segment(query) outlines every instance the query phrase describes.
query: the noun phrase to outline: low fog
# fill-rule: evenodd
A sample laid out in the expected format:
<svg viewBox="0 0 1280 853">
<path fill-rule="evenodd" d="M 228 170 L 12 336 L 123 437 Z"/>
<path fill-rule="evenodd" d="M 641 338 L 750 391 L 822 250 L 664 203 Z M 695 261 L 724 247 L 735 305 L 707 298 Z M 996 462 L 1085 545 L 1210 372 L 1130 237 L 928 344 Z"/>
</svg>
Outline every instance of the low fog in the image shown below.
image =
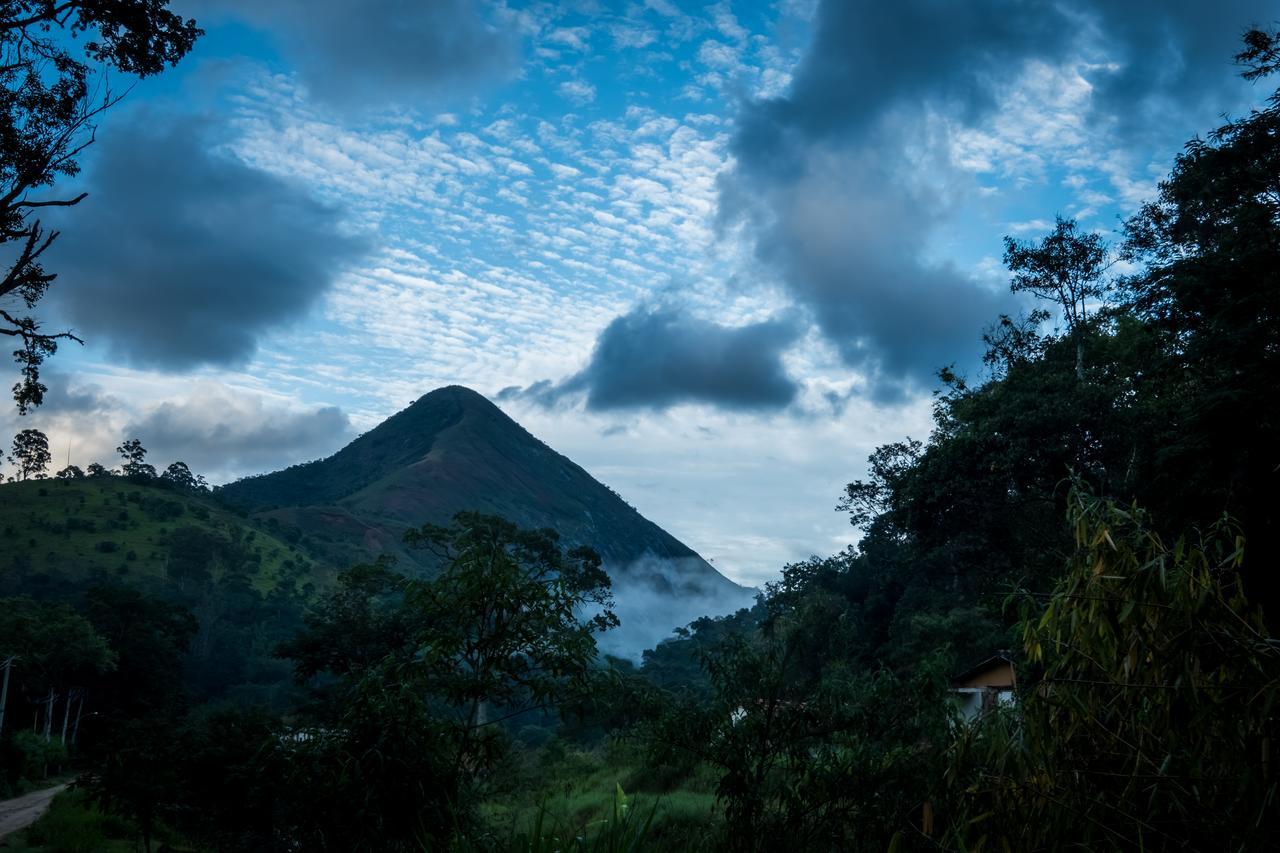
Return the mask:
<svg viewBox="0 0 1280 853">
<path fill-rule="evenodd" d="M 602 652 L 618 657 L 639 661 L 642 653 L 670 636 L 675 628 L 684 626 L 700 617 L 725 615 L 754 604 L 756 589 L 737 586 L 721 577 L 707 576 L 705 563 L 699 558 L 665 559 L 647 555 L 624 566 L 605 566 L 613 581 L 614 611 L 622 624 L 599 637 L 598 643 Z"/>
</svg>

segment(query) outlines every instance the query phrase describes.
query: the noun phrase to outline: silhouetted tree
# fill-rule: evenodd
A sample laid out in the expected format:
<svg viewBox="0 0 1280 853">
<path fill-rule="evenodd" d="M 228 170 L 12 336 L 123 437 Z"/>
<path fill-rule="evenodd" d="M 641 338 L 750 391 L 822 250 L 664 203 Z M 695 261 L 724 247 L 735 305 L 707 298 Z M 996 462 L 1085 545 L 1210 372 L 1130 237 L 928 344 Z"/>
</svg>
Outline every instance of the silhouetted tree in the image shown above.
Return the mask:
<svg viewBox="0 0 1280 853">
<path fill-rule="evenodd" d="M 37 215 L 41 208 L 74 206 L 86 197 L 86 193 L 40 198 L 31 195 L 79 172 L 79 156 L 93 140 L 98 117 L 121 99 L 105 84 L 108 69 L 146 78 L 183 58 L 200 32 L 193 21 L 182 19 L 167 9 L 167 0 L 5 0 L 0 3 L 0 245 L 4 250 L 6 267 L 0 267 L 0 298 L 16 297 L 28 312 L 35 307 L 57 275 L 45 270 L 42 258 L 59 234 L 45 229 Z M 12 389 L 20 414 L 41 403 L 46 388 L 38 379 L 43 359 L 55 353 L 60 340 L 78 340 L 71 332 L 47 333 L 32 314 L 0 308 L 0 333 L 18 341 L 14 356 L 21 369 L 21 379 Z M 83 55 L 72 51 L 81 44 Z"/>
<path fill-rule="evenodd" d="M 183 461 L 175 461 L 168 466 L 160 478 L 164 482 L 176 488 L 184 491 L 195 492 L 207 490 L 207 484 L 202 476 L 194 475 L 188 466 Z"/>
<path fill-rule="evenodd" d="M 12 444 L 12 452 L 7 461 L 18 467 L 17 479 L 24 481 L 28 479 L 44 479 L 46 470 L 51 460 L 47 437 L 37 429 L 26 429 L 15 435 Z"/>
<path fill-rule="evenodd" d="M 1036 245 L 1006 236 L 1004 262 L 1012 273 L 1011 290 L 1015 292 L 1029 292 L 1042 299 L 1053 302 L 1061 309 L 1068 333 L 1076 342 L 1076 374 L 1081 382 L 1084 378 L 1084 341 L 1079 335 L 1087 323 L 1090 303 L 1101 299 L 1108 290 L 1103 277 L 1109 265 L 1107 245 L 1098 234 L 1078 233 L 1075 221 L 1057 217 L 1053 231 Z"/>
<path fill-rule="evenodd" d="M 116 449 L 124 461 L 123 472 L 125 476 L 152 479 L 156 478 L 156 470 L 153 466 L 145 462 L 147 451 L 142 445 L 139 439 L 134 438 L 126 441 Z"/>
</svg>

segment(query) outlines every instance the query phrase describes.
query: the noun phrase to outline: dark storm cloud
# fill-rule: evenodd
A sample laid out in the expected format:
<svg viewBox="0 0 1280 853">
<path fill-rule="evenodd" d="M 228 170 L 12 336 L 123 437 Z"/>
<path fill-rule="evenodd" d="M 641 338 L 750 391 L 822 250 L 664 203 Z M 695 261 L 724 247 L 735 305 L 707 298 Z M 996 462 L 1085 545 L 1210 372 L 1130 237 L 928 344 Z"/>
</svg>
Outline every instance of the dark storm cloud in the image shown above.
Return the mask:
<svg viewBox="0 0 1280 853">
<path fill-rule="evenodd" d="M 55 307 L 89 342 L 105 342 L 114 353 L 137 365 L 180 370 L 207 364 L 224 365 L 242 362 L 254 353 L 260 336 L 302 316 L 330 286 L 337 272 L 364 252 L 363 242 L 342 233 L 340 211 L 315 200 L 303 189 L 212 149 L 209 129 L 198 120 L 167 118 L 163 127 L 152 126 L 153 114 L 139 111 L 131 124 L 113 125 L 93 150 L 88 200 L 58 217 L 64 233 L 53 250 L 60 278 L 51 292 Z"/>
<path fill-rule="evenodd" d="M 799 336 L 795 324 L 778 319 L 739 327 L 729 327 L 682 315 L 673 309 L 638 309 L 614 319 L 600 335 L 587 368 L 559 384 L 541 382 L 521 391 L 508 388 L 505 397 L 524 396 L 550 406 L 567 395 L 585 393 L 588 409 L 664 408 L 683 403 L 709 403 L 732 409 L 779 409 L 791 403 L 799 390 L 782 365 L 781 354 Z"/>
<path fill-rule="evenodd" d="M 929 239 L 949 213 L 945 190 L 951 166 L 928 137 L 922 111 L 926 107 L 975 125 L 991 114 L 998 87 L 1015 77 L 1029 60 L 1053 61 L 1075 56 L 1123 63 L 1088 71 L 1096 91 L 1093 120 L 1107 121 L 1161 111 L 1164 130 L 1185 105 L 1220 99 L 1234 82 L 1230 61 L 1243 30 L 1265 13 L 1265 3 L 1236 1 L 1226 7 L 1198 2 L 1056 4 L 1000 0 L 965 2 L 834 0 L 822 3 L 815 18 L 815 35 L 786 95 L 745 104 L 732 145 L 737 166 L 721 177 L 721 222 L 747 222 L 754 230 L 756 256 L 778 272 L 784 285 L 851 365 L 868 374 L 872 395 L 890 399 L 931 380 L 932 372 L 946 363 L 974 364 L 982 326 L 1010 307 L 1007 295 L 996 294 L 959 271 L 925 260 Z M 1153 130 L 1153 122 L 1135 120 L 1122 127 L 1122 138 Z"/>
<path fill-rule="evenodd" d="M 512 22 L 497 27 L 486 16 L 484 4 L 473 0 L 237 0 L 215 3 L 210 0 L 190 0 L 185 4 L 197 18 L 214 20 L 230 12 L 271 31 L 286 58 L 314 95 L 345 106 L 385 105 L 394 102 L 413 102 L 426 96 L 453 95 L 478 83 L 510 77 L 518 70 L 519 42 Z"/>
<path fill-rule="evenodd" d="M 742 114 L 733 148 L 745 171 L 793 175 L 804 168 L 803 149 L 819 140 L 835 138 L 844 140 L 869 128 L 889 105 L 925 98 L 947 100 L 971 113 L 991 104 L 990 83 L 1005 76 L 1013 65 L 1033 51 L 1039 54 L 1059 52 L 1065 18 L 1051 6 L 1014 0 L 980 0 L 963 3 L 941 3 L 923 0 L 884 3 L 877 0 L 837 0 L 821 4 L 815 17 L 815 36 L 795 75 L 786 97 L 756 101 Z"/>
<path fill-rule="evenodd" d="M 1168 142 L 1181 143 L 1183 131 L 1175 118 L 1181 113 L 1195 116 L 1194 131 L 1207 130 L 1200 122 L 1211 121 L 1225 111 L 1240 108 L 1238 71 L 1231 58 L 1242 49 L 1242 34 L 1253 26 L 1272 27 L 1280 16 L 1280 6 L 1269 0 L 1223 0 L 1211 3 L 1200 0 L 1166 0 L 1142 2 L 1107 2 L 1095 0 L 1088 13 L 1096 22 L 1096 36 L 1106 59 L 1118 67 L 1099 68 L 1085 74 L 1095 88 L 1094 99 L 1099 118 L 1110 118 L 1120 122 L 1122 131 L 1129 136 L 1149 137 L 1154 134 L 1169 134 L 1172 125 L 1180 136 Z"/>
<path fill-rule="evenodd" d="M 211 386 L 184 400 L 163 403 L 129 424 L 123 434 L 140 439 L 153 460 L 163 465 L 180 458 L 196 472 L 208 474 L 219 480 L 273 470 L 332 454 L 355 435 L 347 415 L 336 406 L 299 411 L 272 404 L 257 397 Z"/>
</svg>

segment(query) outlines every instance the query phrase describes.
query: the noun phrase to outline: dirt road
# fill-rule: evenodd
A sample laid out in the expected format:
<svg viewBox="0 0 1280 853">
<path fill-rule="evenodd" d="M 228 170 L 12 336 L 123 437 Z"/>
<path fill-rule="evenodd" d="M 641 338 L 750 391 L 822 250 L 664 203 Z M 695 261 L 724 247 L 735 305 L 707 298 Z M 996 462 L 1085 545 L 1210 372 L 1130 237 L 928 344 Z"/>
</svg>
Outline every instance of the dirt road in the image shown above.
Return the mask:
<svg viewBox="0 0 1280 853">
<path fill-rule="evenodd" d="M 66 788 L 65 784 L 26 794 L 21 797 L 0 801 L 0 847 L 6 837 L 25 828 L 38 819 L 47 809 L 54 796 Z"/>
</svg>

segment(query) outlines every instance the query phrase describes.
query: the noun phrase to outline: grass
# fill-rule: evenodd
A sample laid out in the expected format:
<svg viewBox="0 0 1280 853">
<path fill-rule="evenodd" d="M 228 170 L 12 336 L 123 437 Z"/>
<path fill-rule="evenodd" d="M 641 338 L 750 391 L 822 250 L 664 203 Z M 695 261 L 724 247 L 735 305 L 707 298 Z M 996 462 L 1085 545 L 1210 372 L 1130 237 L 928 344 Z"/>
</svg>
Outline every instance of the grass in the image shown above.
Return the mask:
<svg viewBox="0 0 1280 853">
<path fill-rule="evenodd" d="M 556 740 L 536 753 L 518 775 L 519 783 L 481 805 L 480 816 L 491 838 L 512 839 L 512 849 L 533 849 L 518 840 L 539 835 L 583 839 L 577 850 L 614 849 L 614 837 L 627 834 L 618 830 L 618 797 L 624 792 L 633 830 L 636 820 L 649 820 L 644 833 L 643 850 L 670 850 L 699 849 L 715 834 L 722 817 L 714 795 L 715 777 L 701 767 L 685 773 L 658 773 L 646 768 L 635 748 L 622 743 L 591 749 L 573 748 Z"/>
</svg>

